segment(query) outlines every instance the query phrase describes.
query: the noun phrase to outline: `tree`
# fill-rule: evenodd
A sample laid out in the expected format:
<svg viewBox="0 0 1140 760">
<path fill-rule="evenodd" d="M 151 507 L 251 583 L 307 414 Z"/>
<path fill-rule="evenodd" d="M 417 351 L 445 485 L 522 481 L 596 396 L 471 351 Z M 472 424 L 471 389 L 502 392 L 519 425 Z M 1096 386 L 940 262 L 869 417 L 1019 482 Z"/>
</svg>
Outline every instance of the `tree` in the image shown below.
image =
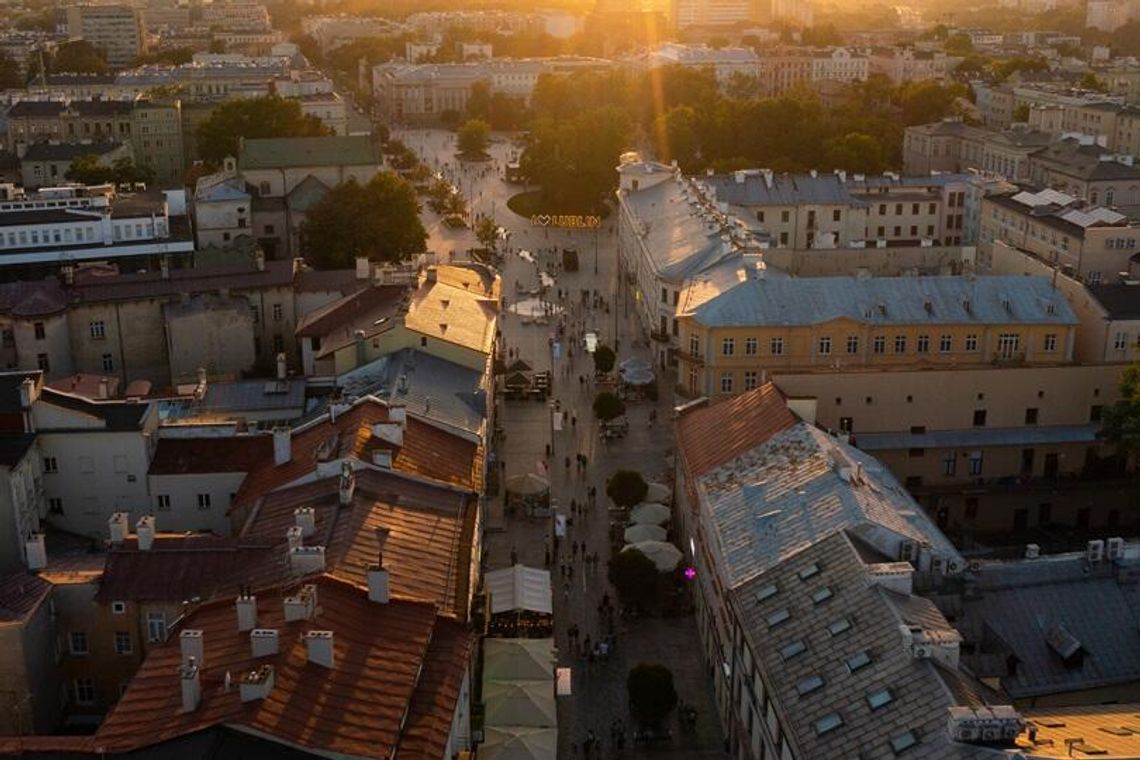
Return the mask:
<svg viewBox="0 0 1140 760">
<path fill-rule="evenodd" d="M 226 101 L 215 109 L 208 118 L 199 125 L 196 131 L 199 158 L 218 166 L 226 156 L 237 156 L 240 138 L 312 137 L 333 134 L 316 116 L 303 114 L 298 101 L 272 95 L 267 97 Z"/>
<path fill-rule="evenodd" d="M 24 87 L 26 83 L 24 78 L 21 74 L 19 64 L 9 55 L 6 52 L 0 51 L 0 90 L 5 89 L 20 89 Z"/>
<path fill-rule="evenodd" d="M 461 155 L 473 157 L 480 157 L 485 155 L 490 137 L 490 127 L 488 123 L 480 119 L 470 119 L 459 128 L 457 138 L 457 146 Z"/>
<path fill-rule="evenodd" d="M 606 494 L 617 506 L 626 508 L 631 507 L 643 501 L 648 491 L 648 485 L 640 473 L 634 470 L 618 470 L 609 477 L 606 486 Z"/>
<path fill-rule="evenodd" d="M 599 373 L 608 373 L 613 370 L 616 360 L 615 352 L 608 345 L 598 345 L 593 354 L 593 359 L 595 371 Z"/>
<path fill-rule="evenodd" d="M 1119 386 L 1121 397 L 1116 403 L 1103 411 L 1101 437 L 1116 445 L 1121 454 L 1128 455 L 1140 452 L 1140 361 L 1129 367 L 1124 373 Z"/>
<path fill-rule="evenodd" d="M 148 167 L 137 167 L 129 157 L 123 157 L 116 160 L 109 166 L 100 163 L 99 157 L 93 153 L 75 157 L 65 173 L 65 179 L 89 185 L 111 182 L 117 184 L 129 184 L 152 181 L 155 173 Z"/>
<path fill-rule="evenodd" d="M 380 172 L 368 184 L 361 186 L 353 180 L 337 186 L 307 212 L 301 231 L 303 253 L 318 269 L 339 269 L 350 268 L 358 256 L 388 262 L 398 262 L 425 250 L 427 235 L 419 216 L 419 210 L 414 188 L 392 172 Z"/>
<path fill-rule="evenodd" d="M 607 570 L 607 578 L 615 590 L 624 607 L 648 609 L 655 607 L 659 600 L 662 581 L 661 575 L 652 561 L 643 553 L 635 548 L 615 553 L 609 562 Z"/>
<path fill-rule="evenodd" d="M 885 168 L 880 142 L 869 135 L 861 133 L 848 133 L 842 137 L 831 140 L 827 145 L 825 163 L 831 168 L 845 170 L 849 172 L 868 174 L 877 174 Z"/>
<path fill-rule="evenodd" d="M 499 227 L 493 219 L 486 217 L 480 220 L 475 228 L 475 234 L 477 239 L 483 247 L 495 251 L 499 236 Z"/>
<path fill-rule="evenodd" d="M 53 72 L 84 73 L 102 74 L 109 70 L 104 54 L 88 42 L 84 40 L 74 40 L 59 45 L 51 59 L 49 69 Z"/>
<path fill-rule="evenodd" d="M 1011 118 L 1013 122 L 1019 122 L 1023 123 L 1028 122 L 1030 111 L 1030 106 L 1026 103 L 1021 103 L 1014 107 L 1011 113 Z"/>
<path fill-rule="evenodd" d="M 696 165 L 700 149 L 700 139 L 698 135 L 700 127 L 696 111 L 691 106 L 677 106 L 656 119 L 653 124 L 653 134 L 656 144 L 656 155 L 663 161 L 676 161 L 684 171 L 690 172 L 700 168 Z"/>
<path fill-rule="evenodd" d="M 1107 93 L 1108 88 L 1104 81 L 1100 79 L 1092 72 L 1087 72 L 1080 81 L 1080 87 L 1084 89 Z"/>
<path fill-rule="evenodd" d="M 946 52 L 954 55 L 963 55 L 973 52 L 974 49 L 972 41 L 969 35 L 963 32 L 959 32 L 949 36 L 944 43 L 944 48 Z"/>
<path fill-rule="evenodd" d="M 609 421 L 614 419 L 623 415 L 626 411 L 624 402 L 615 394 L 611 392 L 602 392 L 597 395 L 593 403 L 593 410 L 597 418 L 603 421 Z"/>
<path fill-rule="evenodd" d="M 678 700 L 671 671 L 665 665 L 641 663 L 631 669 L 627 679 L 627 689 L 631 711 L 642 724 L 656 725 L 663 721 L 675 708 Z"/>
</svg>

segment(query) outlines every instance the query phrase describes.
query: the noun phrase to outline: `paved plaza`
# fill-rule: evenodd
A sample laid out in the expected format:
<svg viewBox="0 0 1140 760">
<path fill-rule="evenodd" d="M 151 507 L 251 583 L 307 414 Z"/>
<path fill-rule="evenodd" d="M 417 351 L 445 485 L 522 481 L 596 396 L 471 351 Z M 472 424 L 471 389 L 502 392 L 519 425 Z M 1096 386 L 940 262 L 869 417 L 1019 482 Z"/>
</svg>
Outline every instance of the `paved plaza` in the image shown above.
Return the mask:
<svg viewBox="0 0 1140 760">
<path fill-rule="evenodd" d="M 597 488 L 597 505 L 572 520 L 561 555 L 550 557 L 559 665 L 573 668 L 573 696 L 559 698 L 559 758 L 582 757 L 581 745 L 589 730 L 600 740 L 601 750 L 592 757 L 616 757 L 609 729 L 615 717 L 626 722 L 623 757 L 698 758 L 724 757 L 723 738 L 715 716 L 710 682 L 702 660 L 693 616 L 616 621 L 616 650 L 607 661 L 590 663 L 573 653 L 566 629 L 576 623 L 580 641 L 606 635 L 597 607 L 605 594 L 618 603 L 604 576 L 609 552 L 609 516 L 604 495 L 604 481 L 615 469 L 639 469 L 647 479 L 668 482 L 672 464 L 672 376 L 659 378 L 660 401 L 629 402 L 630 433 L 624 439 L 601 441 L 591 408 L 595 390 L 588 381 L 593 362 L 581 345 L 565 339 L 558 358 L 552 358 L 553 325 L 528 324 L 507 308 L 501 321 L 503 351 L 513 350 L 536 370 L 550 370 L 553 378 L 552 396 L 568 414 L 564 431 L 553 431 L 549 405 L 533 401 L 499 401 L 497 420 L 505 435 L 494 448 L 497 461 L 505 463 L 505 476 L 548 471 L 553 496 L 567 513 L 571 502 L 584 503 L 590 486 Z M 511 233 L 509 253 L 501 270 L 508 305 L 516 302 L 516 282 L 524 292 L 539 288 L 539 269 L 553 274 L 556 281 L 548 298 L 567 313 L 567 336 L 595 330 L 610 347 L 617 345 L 619 361 L 633 357 L 652 359 L 652 353 L 617 282 L 616 213 L 598 231 L 538 229 L 506 208 L 507 199 L 522 189 L 502 182 L 501 171 L 513 146 L 503 138 L 491 146 L 492 161 L 464 166 L 454 159 L 453 135 L 442 130 L 416 130 L 396 134 L 431 165 L 448 173 L 473 203 L 473 212 L 492 217 Z M 647 748 L 634 746 L 624 683 L 629 668 L 641 661 L 660 662 L 672 669 L 680 699 L 699 710 L 695 727 L 682 729 L 675 719 L 670 726 L 673 740 Z M 543 567 L 551 546 L 550 519 L 506 514 L 498 494 L 488 502 L 486 571 L 510 565 L 512 551 L 524 565 Z M 451 231 L 427 215 L 431 248 L 444 256 L 455 250 L 457 260 L 476 243 L 470 230 Z M 579 250 L 579 272 L 558 273 L 556 248 Z M 596 571 L 569 551 L 570 542 L 585 544 L 585 554 L 599 556 Z M 604 298 L 606 305 L 596 309 L 580 305 L 583 290 Z M 519 248 L 534 254 L 535 264 L 517 255 Z M 571 578 L 563 577 L 562 562 L 573 568 Z M 579 453 L 587 458 L 584 471 L 576 464 Z M 657 422 L 650 424 L 650 412 L 655 409 Z"/>
</svg>

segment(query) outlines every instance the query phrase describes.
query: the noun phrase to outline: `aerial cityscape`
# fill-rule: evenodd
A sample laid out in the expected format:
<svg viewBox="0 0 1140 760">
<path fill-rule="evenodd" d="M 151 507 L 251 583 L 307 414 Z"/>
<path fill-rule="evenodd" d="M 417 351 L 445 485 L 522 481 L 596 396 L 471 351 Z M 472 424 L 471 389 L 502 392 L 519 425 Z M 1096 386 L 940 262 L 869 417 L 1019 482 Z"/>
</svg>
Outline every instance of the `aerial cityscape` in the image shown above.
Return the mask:
<svg viewBox="0 0 1140 760">
<path fill-rule="evenodd" d="M 45 760 L 364 760 L 1022 760 L 1140 756 L 1140 0 L 550 0 L 9 0 L 0 6 L 0 755 Z"/>
</svg>

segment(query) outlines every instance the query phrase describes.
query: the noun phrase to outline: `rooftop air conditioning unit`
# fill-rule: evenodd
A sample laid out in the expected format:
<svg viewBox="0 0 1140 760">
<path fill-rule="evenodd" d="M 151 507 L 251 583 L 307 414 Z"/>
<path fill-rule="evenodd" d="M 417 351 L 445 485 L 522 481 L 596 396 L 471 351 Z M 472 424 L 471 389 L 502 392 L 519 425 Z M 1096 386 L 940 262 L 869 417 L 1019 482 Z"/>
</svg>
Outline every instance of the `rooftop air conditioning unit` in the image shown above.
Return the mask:
<svg viewBox="0 0 1140 760">
<path fill-rule="evenodd" d="M 1086 558 L 1089 563 L 1098 563 L 1103 560 L 1104 556 L 1105 542 L 1099 539 L 1092 540 L 1087 543 Z"/>
</svg>

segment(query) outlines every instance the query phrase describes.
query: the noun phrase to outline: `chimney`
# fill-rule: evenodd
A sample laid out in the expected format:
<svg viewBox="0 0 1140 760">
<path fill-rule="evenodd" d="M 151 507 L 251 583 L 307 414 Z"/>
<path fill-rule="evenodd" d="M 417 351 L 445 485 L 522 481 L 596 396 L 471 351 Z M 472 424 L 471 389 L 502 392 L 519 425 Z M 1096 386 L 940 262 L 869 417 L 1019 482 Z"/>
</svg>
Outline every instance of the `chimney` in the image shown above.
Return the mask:
<svg viewBox="0 0 1140 760">
<path fill-rule="evenodd" d="M 334 632 L 326 630 L 311 630 L 304 635 L 307 651 L 308 662 L 320 665 L 329 669 L 333 669 L 335 657 L 333 644 L 334 640 Z"/>
<path fill-rule="evenodd" d="M 269 664 L 265 664 L 256 669 L 243 673 L 239 681 L 239 690 L 241 702 L 246 703 L 266 698 L 273 688 L 275 683 L 275 668 Z"/>
<path fill-rule="evenodd" d="M 148 551 L 152 549 L 155 538 L 156 530 L 155 517 L 152 515 L 145 515 L 140 517 L 136 525 L 138 549 L 142 551 Z"/>
<path fill-rule="evenodd" d="M 294 510 L 295 526 L 301 529 L 301 537 L 306 538 L 311 536 L 316 532 L 315 515 L 315 510 L 311 507 L 301 507 Z M 298 542 L 298 546 L 302 545 Z M 294 547 L 290 546 L 291 550 Z"/>
<path fill-rule="evenodd" d="M 109 526 L 110 540 L 112 544 L 122 544 L 126 539 L 129 533 L 129 525 L 127 512 L 116 512 L 111 515 L 108 522 Z"/>
<path fill-rule="evenodd" d="M 389 421 L 375 424 L 372 428 L 373 435 L 380 440 L 398 447 L 403 446 L 403 423 Z"/>
<path fill-rule="evenodd" d="M 200 670 L 197 662 L 193 657 L 180 667 L 181 680 L 182 712 L 187 713 L 195 711 L 199 704 L 201 695 Z"/>
<path fill-rule="evenodd" d="M 426 270 L 426 283 L 433 283 L 437 282 L 437 267 L 433 266 L 429 266 Z"/>
<path fill-rule="evenodd" d="M 283 602 L 284 617 L 286 622 L 294 622 L 311 619 L 316 615 L 317 593 L 316 586 L 312 584 L 305 584 L 297 595 L 285 598 Z"/>
<path fill-rule="evenodd" d="M 383 566 L 383 555 L 380 553 L 376 564 L 369 566 L 366 571 L 368 590 L 368 597 L 370 601 L 382 604 L 388 603 L 390 599 L 389 586 L 389 573 Z"/>
<path fill-rule="evenodd" d="M 291 436 L 292 432 L 291 428 L 283 426 L 273 427 L 273 438 L 274 460 L 276 466 L 280 466 L 286 464 L 291 461 Z"/>
<path fill-rule="evenodd" d="M 35 532 L 30 535 L 25 544 L 26 562 L 28 569 L 34 571 L 44 569 L 47 564 L 47 558 L 44 533 L 40 532 Z"/>
<path fill-rule="evenodd" d="M 304 575 L 325 571 L 325 546 L 301 546 L 289 550 L 290 568 L 294 573 Z"/>
<path fill-rule="evenodd" d="M 339 503 L 342 507 L 349 506 L 352 502 L 356 485 L 355 476 L 351 464 L 347 461 L 343 461 L 339 481 L 338 493 Z"/>
<path fill-rule="evenodd" d="M 235 604 L 238 630 L 243 632 L 252 630 L 256 628 L 257 616 L 257 605 L 255 595 L 243 594 L 237 597 Z"/>
<path fill-rule="evenodd" d="M 20 395 L 21 407 L 26 410 L 30 409 L 32 405 L 39 398 L 39 389 L 36 382 L 33 378 L 29 377 L 23 380 L 20 386 Z"/>
<path fill-rule="evenodd" d="M 250 632 L 251 650 L 252 657 L 256 659 L 262 657 L 276 655 L 279 651 L 279 635 L 277 629 L 255 629 Z"/>
<path fill-rule="evenodd" d="M 109 398 L 110 395 L 109 390 L 109 378 L 104 376 L 100 378 L 98 385 L 97 397 L 104 400 Z"/>
<path fill-rule="evenodd" d="M 355 262 L 355 275 L 357 280 L 369 280 L 371 273 L 371 265 L 369 259 L 366 257 L 356 257 Z"/>
<path fill-rule="evenodd" d="M 401 425 L 406 425 L 407 416 L 406 411 L 406 407 L 403 405 L 393 405 L 388 408 L 388 418 L 390 422 L 397 423 Z"/>
<path fill-rule="evenodd" d="M 264 252 L 260 247 L 255 250 L 255 265 L 256 271 L 261 272 L 265 271 L 266 261 Z"/>
<path fill-rule="evenodd" d="M 204 634 L 202 630 L 198 629 L 185 629 L 180 632 L 179 639 L 180 643 L 181 659 L 183 663 L 192 661 L 198 663 L 200 667 L 205 664 L 204 651 Z"/>
<path fill-rule="evenodd" d="M 278 353 L 276 357 L 276 379 L 279 381 L 283 381 L 287 379 L 287 372 L 286 355 L 283 353 Z"/>
<path fill-rule="evenodd" d="M 290 551 L 303 545 L 303 528 L 299 525 L 294 525 L 287 529 L 286 534 L 288 546 L 288 550 Z"/>
</svg>

